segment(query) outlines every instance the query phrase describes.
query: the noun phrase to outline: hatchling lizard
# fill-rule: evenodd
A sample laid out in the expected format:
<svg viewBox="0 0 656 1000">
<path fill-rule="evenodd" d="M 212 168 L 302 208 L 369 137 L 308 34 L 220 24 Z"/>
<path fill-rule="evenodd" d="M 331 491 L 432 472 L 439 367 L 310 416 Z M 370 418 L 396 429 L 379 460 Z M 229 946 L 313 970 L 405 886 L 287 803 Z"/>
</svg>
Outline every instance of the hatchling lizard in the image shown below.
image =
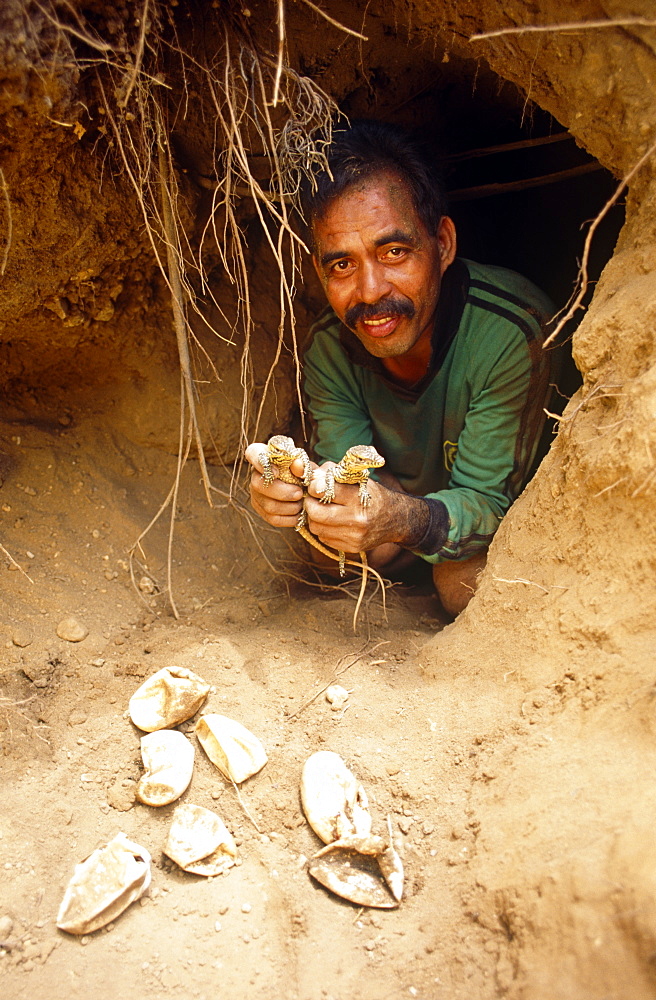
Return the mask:
<svg viewBox="0 0 656 1000">
<path fill-rule="evenodd" d="M 334 502 L 335 492 L 335 483 L 359 486 L 359 497 L 361 505 L 367 507 L 371 501 L 371 496 L 367 489 L 367 482 L 372 468 L 378 468 L 384 466 L 384 460 L 373 446 L 367 445 L 357 445 L 348 449 L 341 461 L 336 466 L 327 468 L 325 472 L 326 488 L 320 500 L 324 504 Z M 343 567 L 344 553 L 340 551 L 340 574 L 344 576 Z"/>
<path fill-rule="evenodd" d="M 258 456 L 263 469 L 264 486 L 270 486 L 275 478 L 274 467 L 280 480 L 289 484 L 299 485 L 303 488 L 305 497 L 312 474 L 309 458 L 304 450 L 296 446 L 292 438 L 282 435 L 275 435 L 267 442 L 267 449 Z M 366 507 L 372 499 L 366 487 L 370 469 L 381 467 L 385 462 L 373 446 L 364 445 L 351 447 L 339 464 L 326 470 L 326 490 L 320 501 L 325 504 L 334 501 L 336 483 L 359 485 L 359 495 L 361 504 Z M 361 564 L 346 559 L 343 550 L 336 554 L 320 542 L 307 528 L 307 517 L 304 505 L 295 528 L 306 541 L 323 554 L 338 562 L 340 575 L 344 576 L 346 564 L 362 569 L 362 583 L 354 615 L 353 624 L 355 628 L 359 611 L 366 587 L 368 571 L 372 572 L 379 581 L 385 604 L 385 589 L 381 576 L 368 566 L 366 552 L 359 552 Z M 304 470 L 302 478 L 295 476 L 289 468 L 295 459 L 302 460 Z"/>
</svg>

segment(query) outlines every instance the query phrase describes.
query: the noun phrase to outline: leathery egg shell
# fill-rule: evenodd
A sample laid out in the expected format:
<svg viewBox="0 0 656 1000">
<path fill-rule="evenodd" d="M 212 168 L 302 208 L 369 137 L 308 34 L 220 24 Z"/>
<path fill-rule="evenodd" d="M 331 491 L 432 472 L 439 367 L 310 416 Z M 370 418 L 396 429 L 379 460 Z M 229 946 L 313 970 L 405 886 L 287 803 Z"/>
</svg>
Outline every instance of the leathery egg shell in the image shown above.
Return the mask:
<svg viewBox="0 0 656 1000">
<path fill-rule="evenodd" d="M 175 809 L 164 853 L 186 871 L 196 874 L 208 876 L 217 875 L 234 865 L 238 852 L 236 844 L 230 832 L 217 814 L 203 807 L 191 804 L 183 804 Z"/>
<path fill-rule="evenodd" d="M 200 677 L 187 668 L 173 666 L 163 668 L 147 679 L 129 699 L 129 712 L 132 722 L 140 729 L 150 732 L 173 727 L 190 718 L 198 711 L 208 695 L 211 686 Z"/>
<path fill-rule="evenodd" d="M 189 785 L 192 776 L 195 752 L 193 746 L 186 736 L 176 730 L 161 730 L 147 734 L 141 738 L 141 753 L 146 772 L 140 780 L 136 790 L 136 798 L 144 804 L 154 806 L 161 806 L 169 804 L 181 796 Z"/>
<path fill-rule="evenodd" d="M 196 734 L 208 757 L 227 779 L 239 784 L 259 771 L 267 762 L 268 758 L 260 741 L 239 722 L 218 714 L 209 714 L 199 718 L 195 728 Z"/>
<path fill-rule="evenodd" d="M 368 808 L 368 800 L 364 789 L 337 753 L 330 751 L 318 751 L 307 760 L 303 769 L 301 781 L 301 799 L 304 812 L 311 827 L 324 843 L 329 843 L 342 837 L 353 835 L 368 837 L 371 831 L 372 820 Z"/>
<path fill-rule="evenodd" d="M 129 840 L 124 833 L 119 833 L 109 843 L 93 852 L 89 857 L 75 867 L 74 875 L 68 885 L 57 916 L 57 927 L 72 934 L 87 934 L 99 929 L 118 917 L 130 904 L 141 896 L 149 886 L 151 877 L 149 851 Z"/>
</svg>

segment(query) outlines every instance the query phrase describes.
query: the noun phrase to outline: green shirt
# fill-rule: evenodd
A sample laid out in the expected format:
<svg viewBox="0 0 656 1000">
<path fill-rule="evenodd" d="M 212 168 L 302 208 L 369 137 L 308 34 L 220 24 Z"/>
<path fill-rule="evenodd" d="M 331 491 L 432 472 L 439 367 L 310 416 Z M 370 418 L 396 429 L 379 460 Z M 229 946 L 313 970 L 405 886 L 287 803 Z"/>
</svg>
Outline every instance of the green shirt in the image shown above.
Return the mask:
<svg viewBox="0 0 656 1000">
<path fill-rule="evenodd" d="M 395 383 L 379 360 L 368 353 L 354 335 L 342 325 L 332 310 L 327 308 L 312 329 L 304 366 L 304 392 L 313 427 L 313 449 L 318 461 L 339 461 L 352 444 L 373 444 L 385 458 L 387 467 L 408 493 L 428 499 L 433 523 L 438 509 L 443 528 L 421 544 L 419 554 L 429 562 L 467 558 L 490 544 L 499 522 L 528 479 L 542 427 L 550 377 L 551 352 L 542 349 L 544 327 L 552 310 L 550 300 L 531 283 L 512 271 L 457 259 L 443 276 L 433 335 L 431 361 L 427 375 L 410 388 Z"/>
</svg>

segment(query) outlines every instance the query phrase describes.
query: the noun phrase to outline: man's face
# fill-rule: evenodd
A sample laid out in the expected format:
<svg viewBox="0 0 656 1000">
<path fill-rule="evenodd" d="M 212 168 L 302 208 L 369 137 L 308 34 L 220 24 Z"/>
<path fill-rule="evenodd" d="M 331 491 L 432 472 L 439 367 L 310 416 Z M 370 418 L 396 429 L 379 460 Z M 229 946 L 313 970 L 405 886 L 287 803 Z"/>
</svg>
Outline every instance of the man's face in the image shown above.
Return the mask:
<svg viewBox="0 0 656 1000">
<path fill-rule="evenodd" d="M 351 187 L 329 204 L 324 215 L 314 223 L 315 248 L 314 263 L 330 304 L 343 323 L 353 331 L 369 353 L 378 358 L 395 358 L 421 350 L 422 343 L 430 342 L 442 275 L 455 256 L 455 231 L 451 220 L 444 216 L 435 237 L 429 234 L 415 210 L 406 183 L 394 173 L 383 172 Z"/>
</svg>

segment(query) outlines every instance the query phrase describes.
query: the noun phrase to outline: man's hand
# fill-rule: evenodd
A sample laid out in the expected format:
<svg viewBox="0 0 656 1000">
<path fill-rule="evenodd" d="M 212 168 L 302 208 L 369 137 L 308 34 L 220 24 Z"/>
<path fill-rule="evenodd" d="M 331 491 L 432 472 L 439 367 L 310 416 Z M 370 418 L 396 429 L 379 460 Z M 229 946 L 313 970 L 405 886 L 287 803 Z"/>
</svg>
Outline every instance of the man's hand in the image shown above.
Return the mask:
<svg viewBox="0 0 656 1000">
<path fill-rule="evenodd" d="M 250 486 L 252 508 L 266 521 L 274 527 L 287 527 L 294 528 L 302 507 L 303 487 L 284 483 L 277 478 L 269 487 L 264 486 L 263 471 L 259 458 L 260 454 L 267 451 L 267 444 L 253 443 L 245 450 L 245 457 L 253 467 Z M 303 462 L 297 458 L 290 466 L 291 472 L 300 478 L 303 474 Z M 312 467 L 317 468 L 313 462 Z"/>
<path fill-rule="evenodd" d="M 319 500 L 325 489 L 325 469 L 335 463 L 326 463 L 315 471 L 308 490 L 309 494 L 305 502 L 309 530 L 327 546 L 351 553 L 370 550 L 384 543 L 392 542 L 412 549 L 423 537 L 429 525 L 429 512 L 426 504 L 419 498 L 391 489 L 371 480 L 366 484 L 372 500 L 366 507 L 361 504 L 357 485 L 335 484 L 335 500 L 329 504 L 322 504 Z"/>
</svg>

